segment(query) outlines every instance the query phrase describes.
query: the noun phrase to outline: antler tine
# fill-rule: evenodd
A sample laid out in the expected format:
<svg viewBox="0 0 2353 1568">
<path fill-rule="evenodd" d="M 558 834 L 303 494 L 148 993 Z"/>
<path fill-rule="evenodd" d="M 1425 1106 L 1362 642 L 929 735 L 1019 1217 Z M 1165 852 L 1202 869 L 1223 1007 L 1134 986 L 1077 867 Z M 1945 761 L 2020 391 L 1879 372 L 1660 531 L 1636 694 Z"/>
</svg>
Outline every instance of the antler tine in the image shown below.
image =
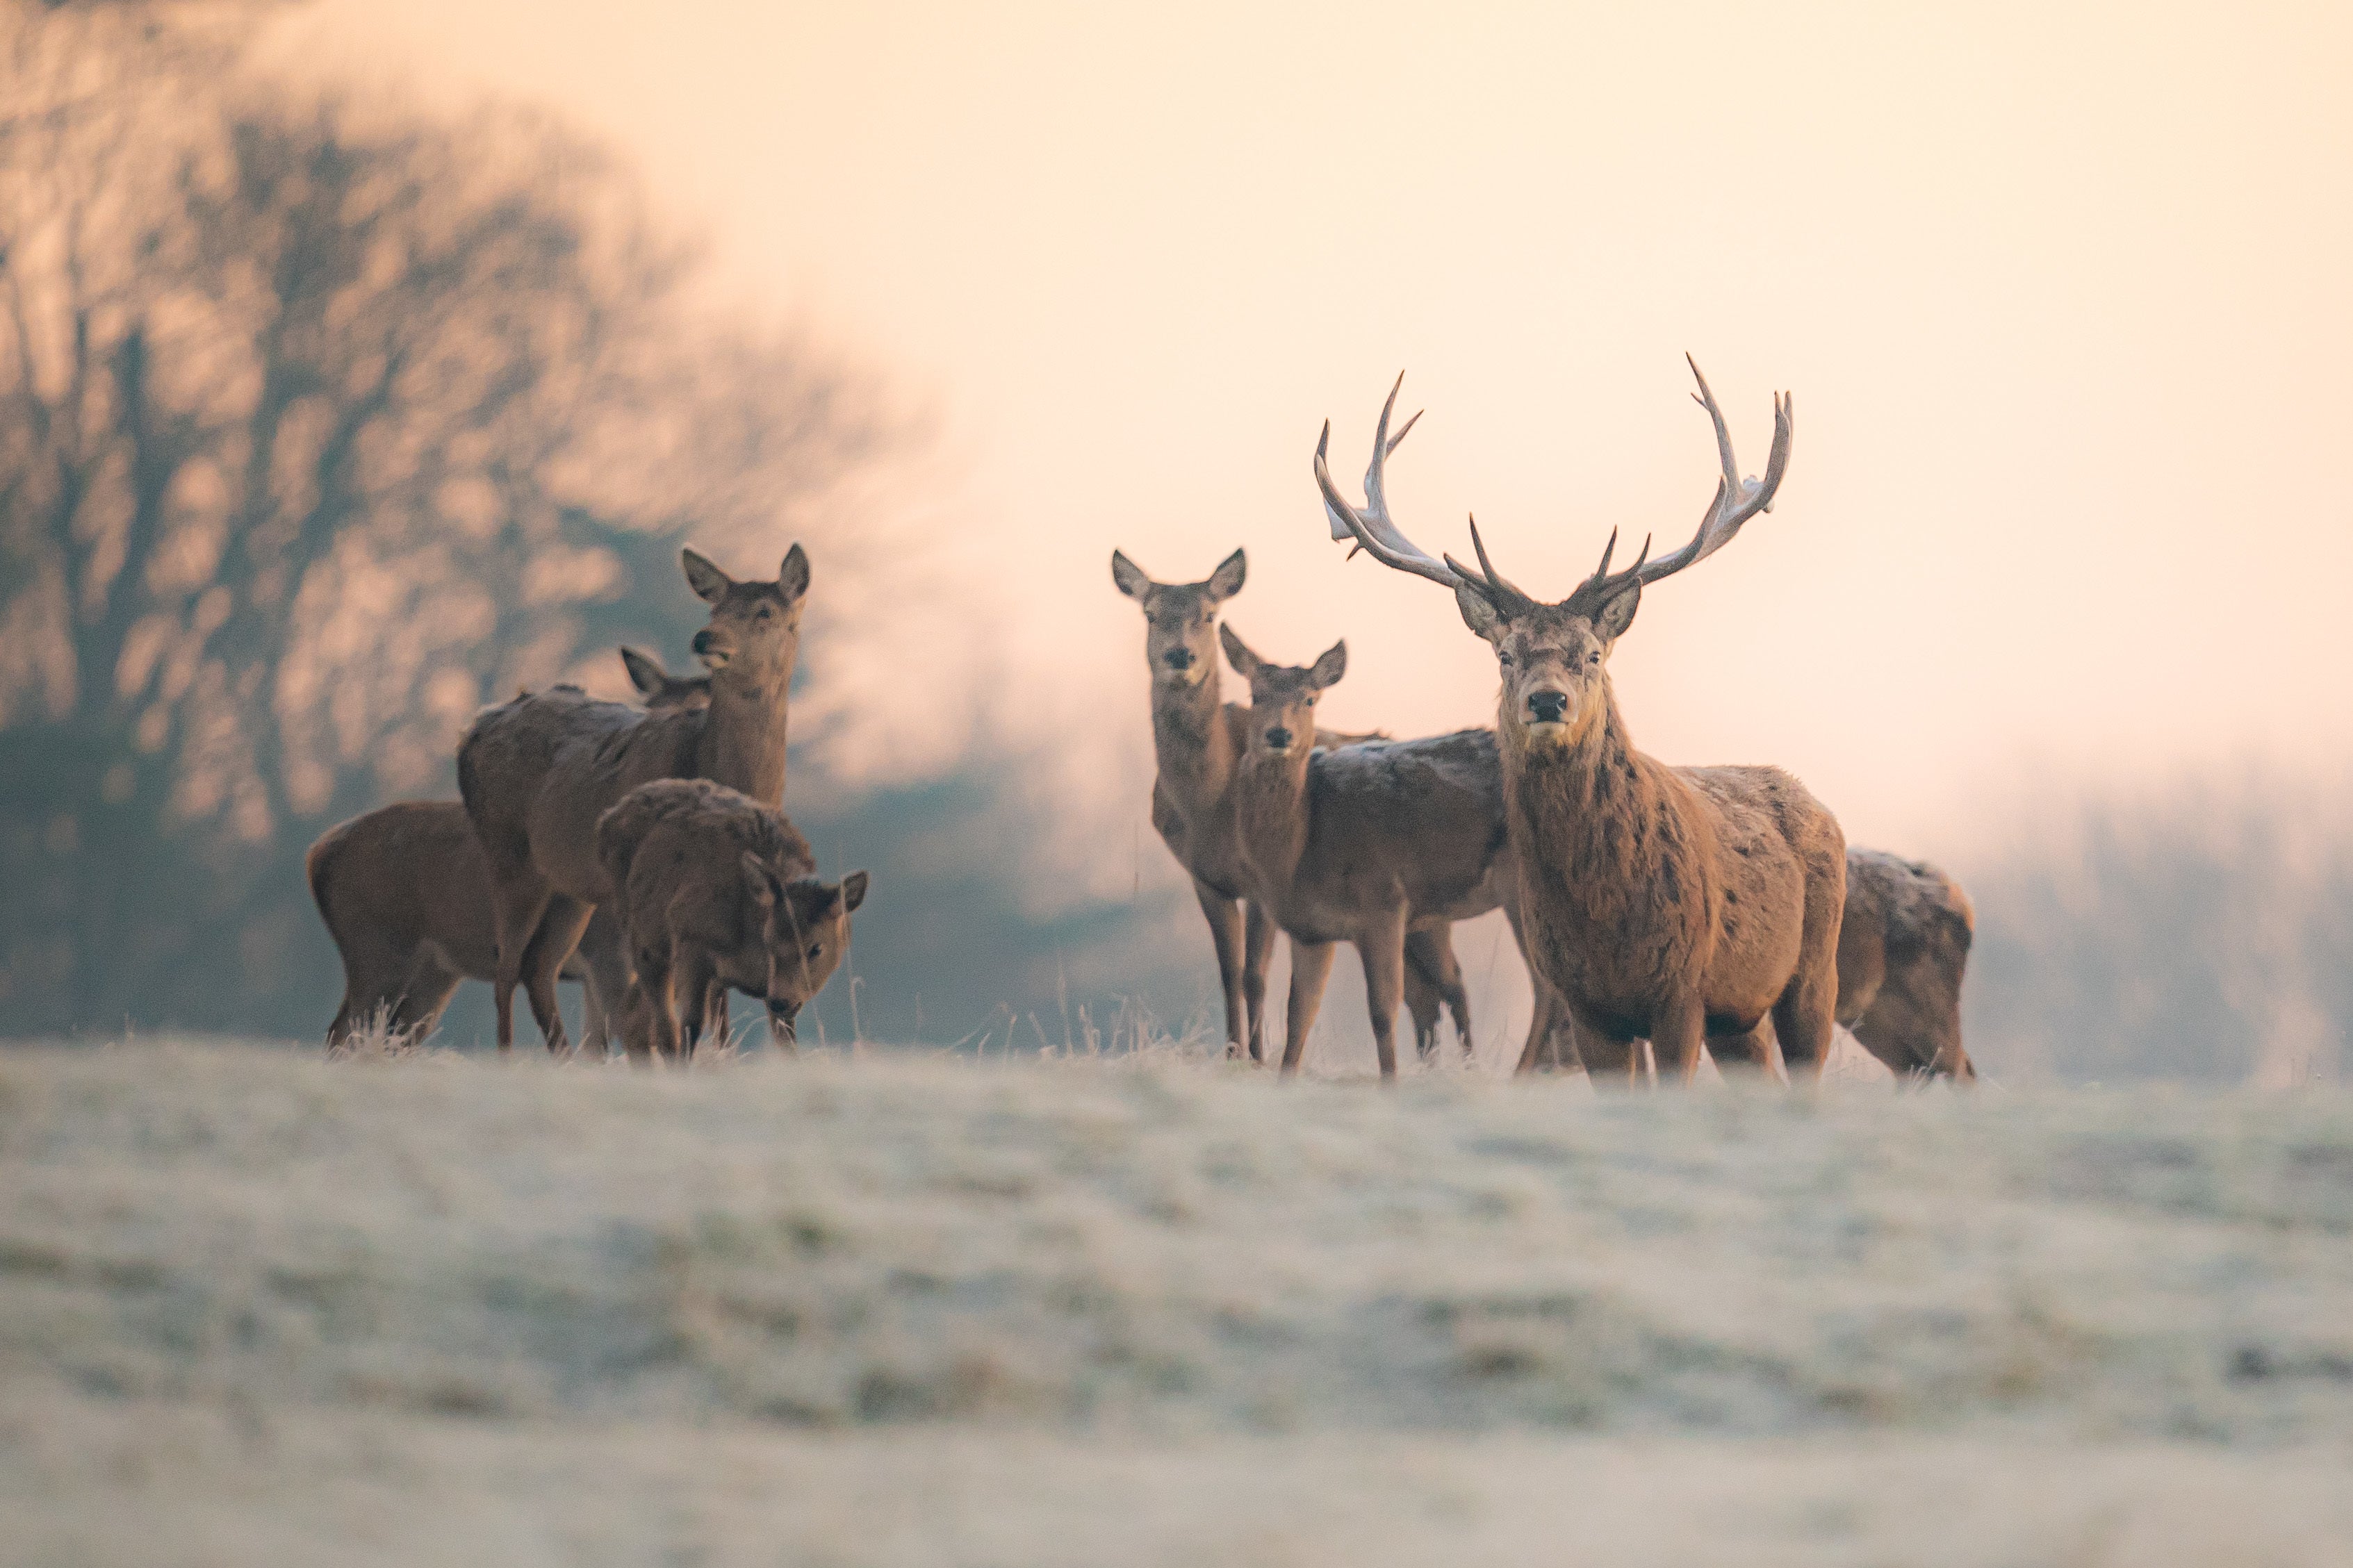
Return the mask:
<svg viewBox="0 0 2353 1568">
<path fill-rule="evenodd" d="M 1366 505 L 1362 513 L 1341 496 L 1328 471 L 1329 421 L 1325 423 L 1314 458 L 1314 472 L 1324 502 L 1334 539 L 1350 539 L 1386 565 L 1429 578 L 1447 587 L 1486 592 L 1476 580 L 1429 555 L 1402 533 L 1388 512 L 1383 471 L 1385 459 L 1419 419 L 1419 413 L 1392 437 L 1388 429 L 1403 373 L 1384 407 L 1366 478 Z"/>
<path fill-rule="evenodd" d="M 1793 434 L 1794 397 L 1788 394 L 1775 394 L 1775 437 L 1763 479 L 1741 478 L 1727 424 L 1694 360 L 1686 355 L 1700 390 L 1693 396 L 1709 415 L 1716 439 L 1722 472 L 1715 494 L 1694 537 L 1683 547 L 1641 566 L 1641 580 L 1647 584 L 1688 568 L 1729 542 L 1746 521 L 1769 508 L 1787 468 Z"/>
<path fill-rule="evenodd" d="M 1528 607 L 1536 603 L 1533 598 L 1493 568 L 1473 517 L 1469 519 L 1469 528 L 1482 574 L 1484 577 L 1488 597 L 1502 607 L 1516 609 Z M 1446 564 L 1459 574 L 1467 578 L 1470 574 L 1469 570 L 1450 554 L 1444 557 Z"/>
</svg>

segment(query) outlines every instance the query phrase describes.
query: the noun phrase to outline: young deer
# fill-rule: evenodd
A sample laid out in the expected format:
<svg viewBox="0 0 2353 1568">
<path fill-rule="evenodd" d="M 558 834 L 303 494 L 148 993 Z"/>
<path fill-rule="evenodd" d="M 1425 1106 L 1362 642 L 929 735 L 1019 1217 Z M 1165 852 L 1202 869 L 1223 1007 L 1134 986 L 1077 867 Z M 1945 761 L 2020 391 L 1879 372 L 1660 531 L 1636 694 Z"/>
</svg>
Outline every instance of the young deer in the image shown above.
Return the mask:
<svg viewBox="0 0 2353 1568">
<path fill-rule="evenodd" d="M 1793 406 L 1778 395 L 1775 441 L 1764 480 L 1742 480 L 1721 413 L 1701 377 L 1697 398 L 1714 424 L 1723 471 L 1715 500 L 1692 542 L 1671 555 L 1610 573 L 1615 534 L 1595 574 L 1560 604 L 1540 603 L 1497 574 L 1472 523 L 1479 571 L 1425 553 L 1397 527 L 1377 486 L 1361 512 L 1341 497 L 1327 470 L 1328 423 L 1313 467 L 1331 514 L 1376 560 L 1451 588 L 1466 624 L 1495 648 L 1501 677 L 1498 725 L 1506 816 L 1520 877 L 1520 906 L 1533 970 L 1570 1011 L 1594 1081 L 1634 1072 L 1637 1039 L 1651 1039 L 1662 1078 L 1688 1083 L 1704 1043 L 1767 1066 L 1772 1049 L 1759 1027 L 1769 1012 L 1785 1057 L 1816 1076 L 1830 1041 L 1838 991 L 1837 953 L 1845 887 L 1845 843 L 1836 820 L 1792 776 L 1770 767 L 1672 768 L 1635 750 L 1612 693 L 1606 660 L 1634 618 L 1642 590 L 1714 553 L 1772 500 L 1788 460 Z M 1374 446 L 1377 469 L 1387 437 L 1387 410 Z"/>
<path fill-rule="evenodd" d="M 637 979 L 625 1014 L 625 1039 L 632 1058 L 691 1058 L 712 1012 L 707 998 L 723 988 L 741 990 L 765 1002 L 773 1044 L 792 1050 L 797 1013 L 828 979 L 849 942 L 849 918 L 868 891 L 867 873 L 855 871 L 836 885 L 818 881 L 807 841 L 780 813 L 712 780 L 667 779 L 635 788 L 600 819 L 596 840 Z M 681 1037 L 680 1002 L 689 1003 Z"/>
<path fill-rule="evenodd" d="M 1959 884 L 1938 868 L 1875 850 L 1853 848 L 1846 856 L 1846 899 L 1838 951 L 1838 1022 L 1902 1079 L 1916 1076 L 1950 1078 L 1960 1084 L 1975 1082 L 1975 1070 L 1961 1040 L 1959 994 L 1973 936 L 1974 909 Z"/>
<path fill-rule="evenodd" d="M 1145 656 L 1152 680 L 1151 709 L 1157 770 L 1152 801 L 1153 826 L 1189 876 L 1213 938 L 1226 1013 L 1228 1056 L 1263 1060 L 1263 1001 L 1274 927 L 1261 904 L 1245 897 L 1246 877 L 1235 838 L 1229 796 L 1236 761 L 1243 751 L 1244 709 L 1223 700 L 1216 641 L 1220 608 L 1243 587 L 1246 555 L 1238 548 L 1202 583 L 1156 583 L 1118 550 L 1112 553 L 1113 580 L 1123 594 L 1137 601 L 1147 620 Z M 1440 1004 L 1451 1010 L 1459 1039 L 1467 1052 L 1472 1039 L 1466 993 L 1447 926 L 1416 929 L 1409 940 L 1405 990 L 1422 1054 L 1434 1051 Z M 1380 738 L 1314 730 L 1314 746 L 1328 749 Z"/>
<path fill-rule="evenodd" d="M 1252 700 L 1245 720 L 1246 749 L 1232 788 L 1235 830 L 1254 895 L 1291 939 L 1292 977 L 1282 1072 L 1294 1073 L 1318 1010 L 1337 942 L 1353 942 L 1362 962 L 1380 1073 L 1395 1077 L 1394 1021 L 1409 972 L 1405 948 L 1411 934 L 1440 931 L 1505 904 L 1513 885 L 1494 735 L 1482 730 L 1321 752 L 1300 742 L 1313 729 L 1316 700 L 1345 673 L 1345 643 L 1335 644 L 1308 668 L 1273 666 L 1259 658 L 1228 626 L 1219 630 L 1228 658 L 1249 683 Z"/>
<path fill-rule="evenodd" d="M 316 902 L 347 972 L 343 1002 L 326 1036 L 332 1050 L 381 1013 L 397 1036 L 419 1037 L 432 1030 L 461 980 L 496 978 L 496 945 L 488 868 L 463 805 L 449 801 L 394 803 L 330 828 L 306 855 L 306 873 Z M 617 928 L 602 918 L 591 921 L 561 976 L 583 984 L 585 1049 L 602 1055 L 629 977 Z M 651 655 L 623 647 L 620 658 L 650 712 L 697 707 L 708 700 L 707 679 L 673 677 Z"/>
<path fill-rule="evenodd" d="M 787 698 L 797 654 L 800 619 L 810 574 L 807 555 L 797 542 L 786 555 L 777 581 L 738 583 L 692 549 L 681 553 L 688 584 L 712 608 L 692 646 L 710 673 L 710 701 L 703 710 L 653 715 L 562 689 L 486 709 L 460 743 L 458 760 L 461 795 L 489 864 L 498 951 L 497 1012 L 499 1047 L 511 1047 L 512 990 L 522 983 L 551 1052 L 565 1049 L 564 1026 L 554 1005 L 554 975 L 610 888 L 595 844 L 597 820 L 631 788 L 661 778 L 712 778 L 772 806 L 781 804 L 786 780 Z"/>
</svg>

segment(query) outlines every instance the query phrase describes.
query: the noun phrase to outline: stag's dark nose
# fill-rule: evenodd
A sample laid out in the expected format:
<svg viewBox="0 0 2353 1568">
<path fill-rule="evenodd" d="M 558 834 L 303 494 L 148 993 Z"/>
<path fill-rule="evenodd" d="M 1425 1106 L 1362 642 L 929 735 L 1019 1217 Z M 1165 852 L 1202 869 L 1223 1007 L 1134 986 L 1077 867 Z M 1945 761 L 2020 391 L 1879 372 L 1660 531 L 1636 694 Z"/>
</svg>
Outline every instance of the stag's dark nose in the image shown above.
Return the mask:
<svg viewBox="0 0 2353 1568">
<path fill-rule="evenodd" d="M 1195 661 L 1195 657 L 1190 650 L 1183 647 L 1175 647 L 1166 651 L 1164 656 L 1165 662 L 1174 670 L 1181 672 L 1189 669 Z"/>
<path fill-rule="evenodd" d="M 1568 700 L 1567 694 L 1556 690 L 1538 690 L 1527 694 L 1526 704 L 1533 721 L 1541 723 L 1558 723 L 1564 721 Z"/>
<path fill-rule="evenodd" d="M 708 629 L 696 632 L 691 645 L 692 652 L 699 656 L 708 653 L 710 649 L 711 638 Z"/>
<path fill-rule="evenodd" d="M 1285 727 L 1274 727 L 1266 731 L 1266 738 L 1271 748 L 1277 750 L 1286 750 L 1292 743 L 1293 732 Z"/>
</svg>

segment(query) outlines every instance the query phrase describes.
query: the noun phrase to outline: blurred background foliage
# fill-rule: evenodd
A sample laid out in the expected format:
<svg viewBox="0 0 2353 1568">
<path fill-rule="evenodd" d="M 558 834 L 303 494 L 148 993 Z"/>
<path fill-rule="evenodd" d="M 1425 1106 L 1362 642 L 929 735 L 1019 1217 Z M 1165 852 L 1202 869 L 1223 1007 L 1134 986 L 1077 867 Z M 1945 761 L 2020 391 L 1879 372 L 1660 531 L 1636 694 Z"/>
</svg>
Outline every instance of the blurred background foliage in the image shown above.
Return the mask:
<svg viewBox="0 0 2353 1568">
<path fill-rule="evenodd" d="M 884 376 L 831 344 L 706 304 L 697 251 L 658 224 L 626 169 L 545 118 L 491 110 L 457 121 L 292 91 L 241 59 L 273 4 L 0 3 L 0 1036 L 116 1035 L 127 1026 L 315 1037 L 333 1010 L 341 976 L 300 874 L 303 848 L 329 824 L 395 797 L 454 795 L 451 746 L 479 703 L 563 678 L 619 688 L 614 643 L 639 641 L 679 664 L 700 610 L 678 576 L 676 547 L 688 537 L 742 574 L 770 571 L 787 541 L 806 540 L 818 568 L 795 716 L 794 814 L 834 871 L 863 864 L 878 876 L 852 965 L 823 999 L 816 1026 L 832 1039 L 1061 1041 L 1136 1003 L 1171 1027 L 1214 1023 L 1214 965 L 1189 897 L 1139 821 L 1149 773 L 1144 713 L 1120 778 L 1079 784 L 981 701 L 986 678 L 886 656 L 925 605 L 923 533 L 880 498 L 925 463 L 925 422 L 899 409 Z M 1980 936 L 1968 1004 L 1973 1051 L 1998 1078 L 2296 1082 L 2337 1076 L 2353 1022 L 2353 807 L 2254 775 L 2135 797 L 2021 792 L 1956 867 L 1977 899 Z M 860 711 L 900 698 L 904 663 L 967 710 L 944 756 L 895 773 L 851 763 Z M 456 1044 L 488 1035 L 484 988 L 468 987 L 447 1024 Z M 1324 1016 L 1361 1031 L 1345 964 Z M 969 668 L 987 650 L 951 628 L 946 656 Z"/>
</svg>

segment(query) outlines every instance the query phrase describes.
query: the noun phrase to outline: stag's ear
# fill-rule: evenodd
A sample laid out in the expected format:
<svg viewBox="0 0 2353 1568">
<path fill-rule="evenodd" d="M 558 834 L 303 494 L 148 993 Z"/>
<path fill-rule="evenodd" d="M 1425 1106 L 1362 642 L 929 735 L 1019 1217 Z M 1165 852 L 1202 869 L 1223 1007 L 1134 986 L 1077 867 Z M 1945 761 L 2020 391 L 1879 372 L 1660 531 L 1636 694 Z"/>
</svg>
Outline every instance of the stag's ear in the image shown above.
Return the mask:
<svg viewBox="0 0 2353 1568">
<path fill-rule="evenodd" d="M 739 858 L 739 866 L 754 901 L 764 910 L 772 909 L 778 900 L 776 879 L 765 863 L 749 851 L 744 851 Z"/>
<path fill-rule="evenodd" d="M 848 874 L 841 884 L 845 913 L 853 912 L 861 906 L 869 888 L 869 874 L 862 869 Z"/>
<path fill-rule="evenodd" d="M 1466 587 L 1457 586 L 1455 595 L 1462 618 L 1471 630 L 1492 644 L 1498 641 L 1503 632 L 1503 617 L 1485 595 Z"/>
<path fill-rule="evenodd" d="M 1600 606 L 1593 616 L 1593 624 L 1597 634 L 1606 643 L 1612 643 L 1630 626 L 1639 605 L 1641 585 L 1640 579 L 1630 582 L 1624 588 Z"/>
<path fill-rule="evenodd" d="M 1154 584 L 1145 573 L 1116 548 L 1112 553 L 1112 574 L 1115 584 L 1124 595 L 1140 601 Z"/>
<path fill-rule="evenodd" d="M 1234 669 L 1246 679 L 1251 679 L 1263 663 L 1242 641 L 1229 625 L 1221 622 L 1219 626 L 1220 641 L 1229 661 Z"/>
<path fill-rule="evenodd" d="M 807 593 L 810 584 L 811 572 L 809 561 L 802 545 L 796 541 L 785 556 L 779 572 L 778 587 L 788 603 L 797 601 Z"/>
<path fill-rule="evenodd" d="M 1335 685 L 1344 676 L 1346 667 L 1346 652 L 1344 639 L 1323 653 L 1310 668 L 1310 679 L 1318 690 Z"/>
<path fill-rule="evenodd" d="M 681 551 L 681 560 L 686 577 L 693 592 L 705 602 L 717 603 L 733 584 L 733 580 L 712 562 L 689 547 Z"/>
<path fill-rule="evenodd" d="M 660 661 L 652 656 L 634 647 L 623 646 L 618 651 L 633 687 L 644 696 L 653 697 L 662 690 L 667 680 L 667 672 Z"/>
<path fill-rule="evenodd" d="M 1244 550 L 1238 548 L 1217 567 L 1203 585 L 1205 592 L 1212 598 L 1220 602 L 1231 598 L 1241 590 L 1246 576 L 1247 565 Z"/>
</svg>

